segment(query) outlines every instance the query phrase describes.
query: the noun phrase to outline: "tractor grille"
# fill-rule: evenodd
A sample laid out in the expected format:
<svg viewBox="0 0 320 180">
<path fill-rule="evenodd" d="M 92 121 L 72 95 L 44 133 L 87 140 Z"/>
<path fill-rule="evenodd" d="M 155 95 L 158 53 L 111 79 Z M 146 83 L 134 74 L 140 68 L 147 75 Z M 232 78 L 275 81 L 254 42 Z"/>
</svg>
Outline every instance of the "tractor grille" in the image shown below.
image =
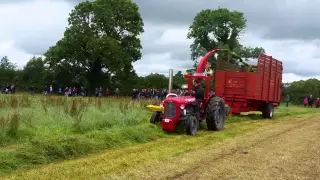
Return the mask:
<svg viewBox="0 0 320 180">
<path fill-rule="evenodd" d="M 175 118 L 176 114 L 176 103 L 171 102 L 167 102 L 165 106 L 166 114 L 165 112 L 166 118 Z"/>
</svg>

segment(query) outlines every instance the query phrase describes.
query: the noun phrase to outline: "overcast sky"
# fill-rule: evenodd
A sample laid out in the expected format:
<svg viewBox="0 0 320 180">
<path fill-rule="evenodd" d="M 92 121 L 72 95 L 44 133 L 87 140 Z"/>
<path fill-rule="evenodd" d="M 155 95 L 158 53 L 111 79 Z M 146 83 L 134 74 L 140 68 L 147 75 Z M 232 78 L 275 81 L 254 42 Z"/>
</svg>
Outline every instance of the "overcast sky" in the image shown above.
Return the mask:
<svg viewBox="0 0 320 180">
<path fill-rule="evenodd" d="M 203 9 L 221 7 L 244 12 L 248 26 L 245 33 L 241 38 L 241 43 L 250 46 L 261 46 L 266 49 L 266 53 L 284 62 L 284 70 L 283 81 L 287 82 L 314 77 L 320 77 L 320 12 L 318 8 L 320 4 L 320 0 L 307 1 L 303 0 L 271 0 L 265 1 L 247 0 L 134 0 L 140 7 L 141 12 L 145 25 L 145 32 L 142 36 L 143 52 L 143 58 L 134 64 L 134 68 L 139 75 L 146 75 L 151 72 L 168 73 L 168 68 L 173 68 L 175 72 L 192 67 L 189 46 L 191 42 L 186 39 L 188 28 L 197 12 Z M 79 0 L 0 0 L 0 57 L 7 55 L 11 61 L 16 63 L 22 68 L 33 55 L 40 55 L 62 38 L 67 22 L 68 14 Z"/>
</svg>

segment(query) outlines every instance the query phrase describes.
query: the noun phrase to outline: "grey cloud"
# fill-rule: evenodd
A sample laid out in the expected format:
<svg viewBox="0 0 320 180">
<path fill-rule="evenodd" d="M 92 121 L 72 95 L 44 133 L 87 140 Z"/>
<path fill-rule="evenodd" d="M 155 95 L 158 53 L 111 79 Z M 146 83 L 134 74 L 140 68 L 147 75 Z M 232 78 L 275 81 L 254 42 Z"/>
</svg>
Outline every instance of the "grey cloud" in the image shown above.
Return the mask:
<svg viewBox="0 0 320 180">
<path fill-rule="evenodd" d="M 320 13 L 317 9 L 320 5 L 320 1 L 314 1 L 306 3 L 302 1 L 269 0 L 267 1 L 245 0 L 240 0 L 236 1 L 232 0 L 174 0 L 176 1 L 164 0 L 161 1 L 157 0 L 134 0 L 140 6 L 141 12 L 145 20 L 160 23 L 167 23 L 185 25 L 190 25 L 192 22 L 195 15 L 203 9 L 214 9 L 220 7 L 244 12 L 247 19 L 248 29 L 250 31 L 260 32 L 265 38 L 276 39 L 311 39 L 319 37 L 317 29 L 320 29 L 320 21 L 319 17 Z"/>
<path fill-rule="evenodd" d="M 10 4 L 23 3 L 35 1 L 33 0 L 0 0 L 0 4 Z"/>
<path fill-rule="evenodd" d="M 136 69 L 139 74 L 144 75 L 154 72 L 166 74 L 170 67 L 177 69 L 187 69 L 193 66 L 190 57 L 190 53 L 189 44 L 178 44 L 174 43 L 166 44 L 159 44 L 157 42 L 167 29 L 179 27 L 186 27 L 190 25 L 195 15 L 203 9 L 209 8 L 214 9 L 219 6 L 244 12 L 247 19 L 248 31 L 255 36 L 260 36 L 259 42 L 257 41 L 258 46 L 262 46 L 264 39 L 271 39 L 275 40 L 288 39 L 293 39 L 300 40 L 292 43 L 299 43 L 302 39 L 308 42 L 312 39 L 318 39 L 317 31 L 320 30 L 320 25 L 317 14 L 319 11 L 314 9 L 320 6 L 320 1 L 313 1 L 306 4 L 298 4 L 303 1 L 270 0 L 266 1 L 242 0 L 235 1 L 227 0 L 161 0 L 134 0 L 139 5 L 145 24 L 145 32 L 141 37 L 143 48 L 143 58 L 147 56 L 150 58 L 152 54 L 159 54 L 170 53 L 170 59 L 141 60 L 138 65 L 135 65 Z M 56 33 L 49 33 L 42 35 L 39 33 L 23 39 L 17 38 L 16 44 L 30 53 L 37 54 L 46 51 L 48 47 L 52 45 L 61 38 L 51 37 Z M 292 73 L 303 76 L 314 76 L 318 75 L 318 71 L 316 67 L 320 66 L 318 63 L 310 62 L 310 59 L 304 59 L 299 62 L 297 58 L 293 58 L 284 62 L 284 73 Z M 82 0 L 59 0 L 69 2 L 72 7 Z M 273 45 L 278 47 L 280 51 L 291 46 L 291 44 L 286 44 L 285 46 Z M 315 52 L 313 56 L 317 61 L 320 53 Z M 292 54 L 286 54 L 284 58 L 291 58 Z M 50 34 L 51 40 L 45 38 Z M 66 22 L 66 19 L 61 20 Z M 317 45 L 320 46 L 319 41 Z"/>
<path fill-rule="evenodd" d="M 25 36 L 21 37 L 17 37 L 16 41 L 15 39 L 15 44 L 17 48 L 21 49 L 26 53 L 31 54 L 35 55 L 34 54 L 38 55 L 43 54 L 47 51 L 49 47 L 54 46 L 58 40 L 60 40 L 63 36 L 60 31 L 60 33 L 53 34 L 52 31 L 53 32 L 59 32 L 56 28 L 55 30 L 50 31 L 50 33 L 43 32 L 39 32 L 39 34 L 37 35 L 33 35 L 33 33 L 30 33 Z M 48 36 L 47 34 L 51 34 L 53 35 Z"/>
<path fill-rule="evenodd" d="M 320 11 L 317 10 L 320 5 L 320 1 L 311 1 L 307 3 L 303 1 L 269 0 L 267 1 L 245 0 L 240 0 L 236 1 L 232 0 L 173 0 L 133 0 L 139 5 L 141 13 L 145 21 L 161 24 L 188 25 L 192 23 L 194 16 L 203 9 L 215 9 L 219 7 L 226 8 L 243 12 L 247 18 L 248 30 L 258 32 L 264 37 L 270 39 L 309 39 L 319 38 L 318 31 L 320 28 Z M 63 0 L 71 3 L 74 5 L 84 0 Z"/>
<path fill-rule="evenodd" d="M 146 42 L 146 44 L 143 48 L 143 54 L 160 53 L 170 52 L 173 59 L 180 60 L 190 60 L 190 51 L 189 46 L 188 44 L 184 45 L 168 44 L 163 44 L 159 45 L 150 43 L 151 44 L 147 44 Z"/>
<path fill-rule="evenodd" d="M 38 39 L 36 39 L 32 41 L 32 42 L 24 40 L 20 40 L 16 41 L 17 44 L 17 48 L 22 49 L 27 53 L 30 54 L 37 54 L 35 55 L 43 54 L 47 51 L 50 46 L 54 45 L 55 44 L 50 44 L 50 42 L 45 42 Z"/>
<path fill-rule="evenodd" d="M 52 29 L 52 32 L 50 29 L 49 32 L 47 32 L 43 31 L 37 33 L 39 33 L 38 35 L 34 35 L 34 33 L 27 33 L 25 36 L 19 37 L 15 40 L 15 45 L 16 43 L 17 48 L 22 49 L 27 53 L 30 54 L 43 54 L 47 51 L 49 47 L 54 46 L 58 40 L 59 40 L 63 37 L 62 30 L 56 29 Z M 57 32 L 55 34 L 51 33 L 53 32 Z M 48 34 L 52 34 L 50 36 L 46 35 Z"/>
<path fill-rule="evenodd" d="M 315 63 L 307 64 L 299 63 L 299 65 L 297 65 L 294 63 L 284 63 L 284 68 L 283 72 L 286 73 L 291 73 L 302 76 L 303 77 L 312 77 L 319 76 L 319 71 L 317 67 L 319 67 L 320 65 L 319 63 Z M 318 60 L 319 62 L 320 60 L 320 59 Z"/>
<path fill-rule="evenodd" d="M 157 53 L 161 53 L 170 52 L 171 55 L 173 59 L 178 60 L 190 60 L 190 49 L 189 44 L 183 44 L 179 43 L 167 44 L 168 43 L 163 44 L 159 44 L 158 41 L 165 32 L 168 29 L 172 28 L 176 28 L 177 26 L 164 25 L 160 26 L 146 21 L 145 25 L 145 29 L 146 31 L 142 34 L 141 39 L 143 48 L 142 51 L 144 55 L 148 54 Z"/>
</svg>

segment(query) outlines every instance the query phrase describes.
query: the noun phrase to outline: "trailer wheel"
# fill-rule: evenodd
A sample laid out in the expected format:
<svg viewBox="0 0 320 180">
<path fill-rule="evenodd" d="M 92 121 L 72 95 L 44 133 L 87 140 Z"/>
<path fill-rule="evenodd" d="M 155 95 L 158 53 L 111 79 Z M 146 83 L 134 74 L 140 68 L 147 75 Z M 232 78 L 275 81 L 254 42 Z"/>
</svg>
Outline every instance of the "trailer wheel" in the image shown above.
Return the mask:
<svg viewBox="0 0 320 180">
<path fill-rule="evenodd" d="M 160 121 L 160 113 L 156 112 L 153 112 L 150 119 L 150 123 L 156 124 L 156 123 Z"/>
<path fill-rule="evenodd" d="M 186 123 L 186 133 L 189 135 L 195 135 L 197 133 L 198 125 L 198 121 L 196 117 L 197 116 L 188 116 Z"/>
<path fill-rule="evenodd" d="M 264 118 L 273 119 L 274 112 L 274 108 L 272 104 L 266 104 L 266 105 L 262 113 L 262 114 Z"/>
<path fill-rule="evenodd" d="M 207 105 L 206 110 L 206 121 L 208 130 L 222 130 L 224 127 L 224 123 L 226 116 L 225 105 L 223 99 L 222 99 L 218 97 L 212 97 L 214 98 L 210 99 Z"/>
</svg>

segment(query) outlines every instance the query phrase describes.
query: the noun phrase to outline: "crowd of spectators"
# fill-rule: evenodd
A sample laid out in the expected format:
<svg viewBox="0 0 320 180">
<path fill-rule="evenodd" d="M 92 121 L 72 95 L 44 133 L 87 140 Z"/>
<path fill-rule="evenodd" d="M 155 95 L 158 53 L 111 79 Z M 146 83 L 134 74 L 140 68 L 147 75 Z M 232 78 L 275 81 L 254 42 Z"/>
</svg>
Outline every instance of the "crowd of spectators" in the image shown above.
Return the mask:
<svg viewBox="0 0 320 180">
<path fill-rule="evenodd" d="M 14 84 L 11 85 L 7 83 L 8 84 L 4 84 L 3 87 L 2 92 L 3 94 L 7 94 L 12 93 L 10 94 L 15 94 L 16 90 L 16 88 Z"/>
<path fill-rule="evenodd" d="M 151 89 L 133 89 L 132 98 L 133 100 L 144 99 L 163 99 L 167 96 L 168 92 L 168 90 L 166 89 L 157 89 L 153 88 Z M 186 90 L 177 89 L 175 89 L 170 93 L 174 93 L 178 95 L 179 96 L 183 96 L 186 92 Z"/>
<path fill-rule="evenodd" d="M 75 87 L 63 87 L 65 88 L 60 87 L 56 89 L 51 85 L 48 86 L 44 86 L 43 91 L 43 95 L 45 96 L 54 95 L 71 97 L 84 96 L 82 97 L 87 96 L 86 88 L 82 87 L 79 88 Z M 132 98 L 133 100 L 144 99 L 160 99 L 164 100 L 168 93 L 169 93 L 167 89 L 146 88 L 144 89 L 133 89 L 132 94 Z M 117 88 L 113 91 L 112 91 L 107 88 L 105 90 L 101 87 L 97 88 L 95 88 L 95 96 L 97 97 L 116 96 L 120 96 L 120 92 L 119 88 Z M 7 94 L 12 93 L 10 94 L 15 94 L 16 90 L 15 85 L 12 85 L 6 84 L 3 89 L 2 93 Z M 176 94 L 179 96 L 183 96 L 187 93 L 187 89 L 174 89 L 170 92 Z M 31 95 L 35 95 L 35 89 L 32 85 L 29 89 Z"/>
<path fill-rule="evenodd" d="M 310 107 L 310 108 L 314 107 L 319 108 L 320 106 L 320 100 L 319 96 L 318 99 L 317 97 L 315 103 L 314 104 L 314 99 L 312 95 L 308 95 L 310 96 L 306 96 L 304 99 L 304 107 Z"/>
</svg>

